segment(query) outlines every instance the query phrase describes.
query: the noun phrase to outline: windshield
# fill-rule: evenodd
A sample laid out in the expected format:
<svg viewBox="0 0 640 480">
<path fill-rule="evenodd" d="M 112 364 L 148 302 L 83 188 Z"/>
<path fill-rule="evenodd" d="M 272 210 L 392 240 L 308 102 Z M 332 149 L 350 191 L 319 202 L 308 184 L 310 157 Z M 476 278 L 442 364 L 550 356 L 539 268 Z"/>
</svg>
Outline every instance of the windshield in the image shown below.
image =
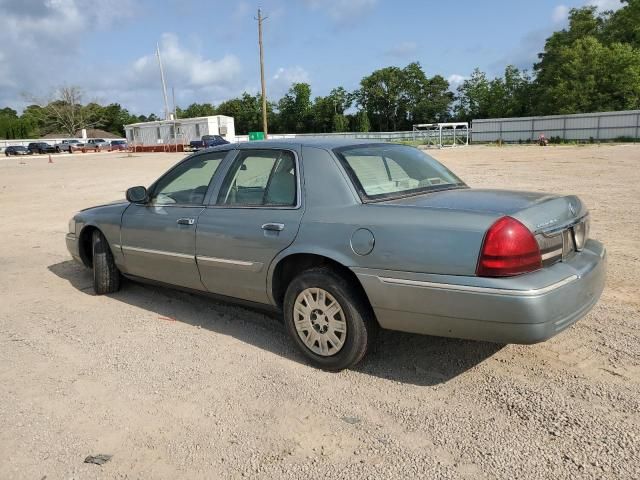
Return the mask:
<svg viewBox="0 0 640 480">
<path fill-rule="evenodd" d="M 382 144 L 346 147 L 333 150 L 343 162 L 347 171 L 363 199 L 374 200 L 421 193 L 431 191 L 462 187 L 467 187 L 461 180 L 445 167 L 433 158 L 416 148 L 403 145 Z"/>
</svg>

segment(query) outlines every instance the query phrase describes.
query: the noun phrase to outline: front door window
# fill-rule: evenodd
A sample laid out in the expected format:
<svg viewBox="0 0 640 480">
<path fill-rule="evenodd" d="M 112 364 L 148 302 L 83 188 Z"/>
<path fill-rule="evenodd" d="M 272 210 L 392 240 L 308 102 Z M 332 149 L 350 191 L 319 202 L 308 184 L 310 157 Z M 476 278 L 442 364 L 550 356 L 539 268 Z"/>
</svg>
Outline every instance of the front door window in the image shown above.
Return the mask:
<svg viewBox="0 0 640 480">
<path fill-rule="evenodd" d="M 225 156 L 228 152 L 215 152 L 196 156 L 176 166 L 157 182 L 151 194 L 151 203 L 158 206 L 163 205 L 202 205 L 208 188 L 212 178 Z"/>
</svg>

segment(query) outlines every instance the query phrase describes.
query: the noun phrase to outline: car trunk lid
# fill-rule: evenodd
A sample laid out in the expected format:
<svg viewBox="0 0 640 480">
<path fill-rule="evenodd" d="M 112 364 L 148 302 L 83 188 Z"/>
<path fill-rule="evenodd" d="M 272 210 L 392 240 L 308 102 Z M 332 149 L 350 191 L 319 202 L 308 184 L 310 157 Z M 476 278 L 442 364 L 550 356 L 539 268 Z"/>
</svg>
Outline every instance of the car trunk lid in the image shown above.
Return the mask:
<svg viewBox="0 0 640 480">
<path fill-rule="evenodd" d="M 588 212 L 586 207 L 578 197 L 572 195 L 564 196 L 535 192 L 489 189 L 469 189 L 465 188 L 448 190 L 380 202 L 389 205 L 402 205 L 435 209 L 446 209 L 482 213 L 495 215 L 496 219 L 505 216 L 513 217 L 525 225 L 534 235 L 539 244 L 544 266 L 572 256 L 582 249 L 588 237 L 589 225 Z"/>
</svg>

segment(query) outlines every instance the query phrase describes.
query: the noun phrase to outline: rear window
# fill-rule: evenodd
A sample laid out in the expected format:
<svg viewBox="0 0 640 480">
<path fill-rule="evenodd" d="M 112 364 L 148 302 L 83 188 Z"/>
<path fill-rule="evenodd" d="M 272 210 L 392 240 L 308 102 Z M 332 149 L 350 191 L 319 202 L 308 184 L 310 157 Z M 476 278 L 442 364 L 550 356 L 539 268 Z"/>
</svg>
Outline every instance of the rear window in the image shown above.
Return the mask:
<svg viewBox="0 0 640 480">
<path fill-rule="evenodd" d="M 432 191 L 466 187 L 465 183 L 436 160 L 417 148 L 401 145 L 383 144 L 361 145 L 341 148 L 333 150 L 342 162 L 363 200 L 385 199 L 427 192 Z"/>
</svg>

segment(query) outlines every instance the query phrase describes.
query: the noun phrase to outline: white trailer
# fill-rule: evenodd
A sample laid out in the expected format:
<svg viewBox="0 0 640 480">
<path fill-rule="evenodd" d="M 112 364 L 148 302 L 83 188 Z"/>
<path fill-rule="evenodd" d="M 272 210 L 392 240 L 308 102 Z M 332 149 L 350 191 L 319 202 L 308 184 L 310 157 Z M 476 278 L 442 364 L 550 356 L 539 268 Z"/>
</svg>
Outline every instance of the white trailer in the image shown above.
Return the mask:
<svg viewBox="0 0 640 480">
<path fill-rule="evenodd" d="M 132 147 L 155 147 L 161 145 L 178 145 L 185 146 L 194 140 L 200 140 L 203 135 L 219 135 L 232 143 L 236 141 L 234 121 L 233 117 L 218 115 L 214 116 L 169 120 L 162 120 L 125 125 L 126 139 Z"/>
</svg>

